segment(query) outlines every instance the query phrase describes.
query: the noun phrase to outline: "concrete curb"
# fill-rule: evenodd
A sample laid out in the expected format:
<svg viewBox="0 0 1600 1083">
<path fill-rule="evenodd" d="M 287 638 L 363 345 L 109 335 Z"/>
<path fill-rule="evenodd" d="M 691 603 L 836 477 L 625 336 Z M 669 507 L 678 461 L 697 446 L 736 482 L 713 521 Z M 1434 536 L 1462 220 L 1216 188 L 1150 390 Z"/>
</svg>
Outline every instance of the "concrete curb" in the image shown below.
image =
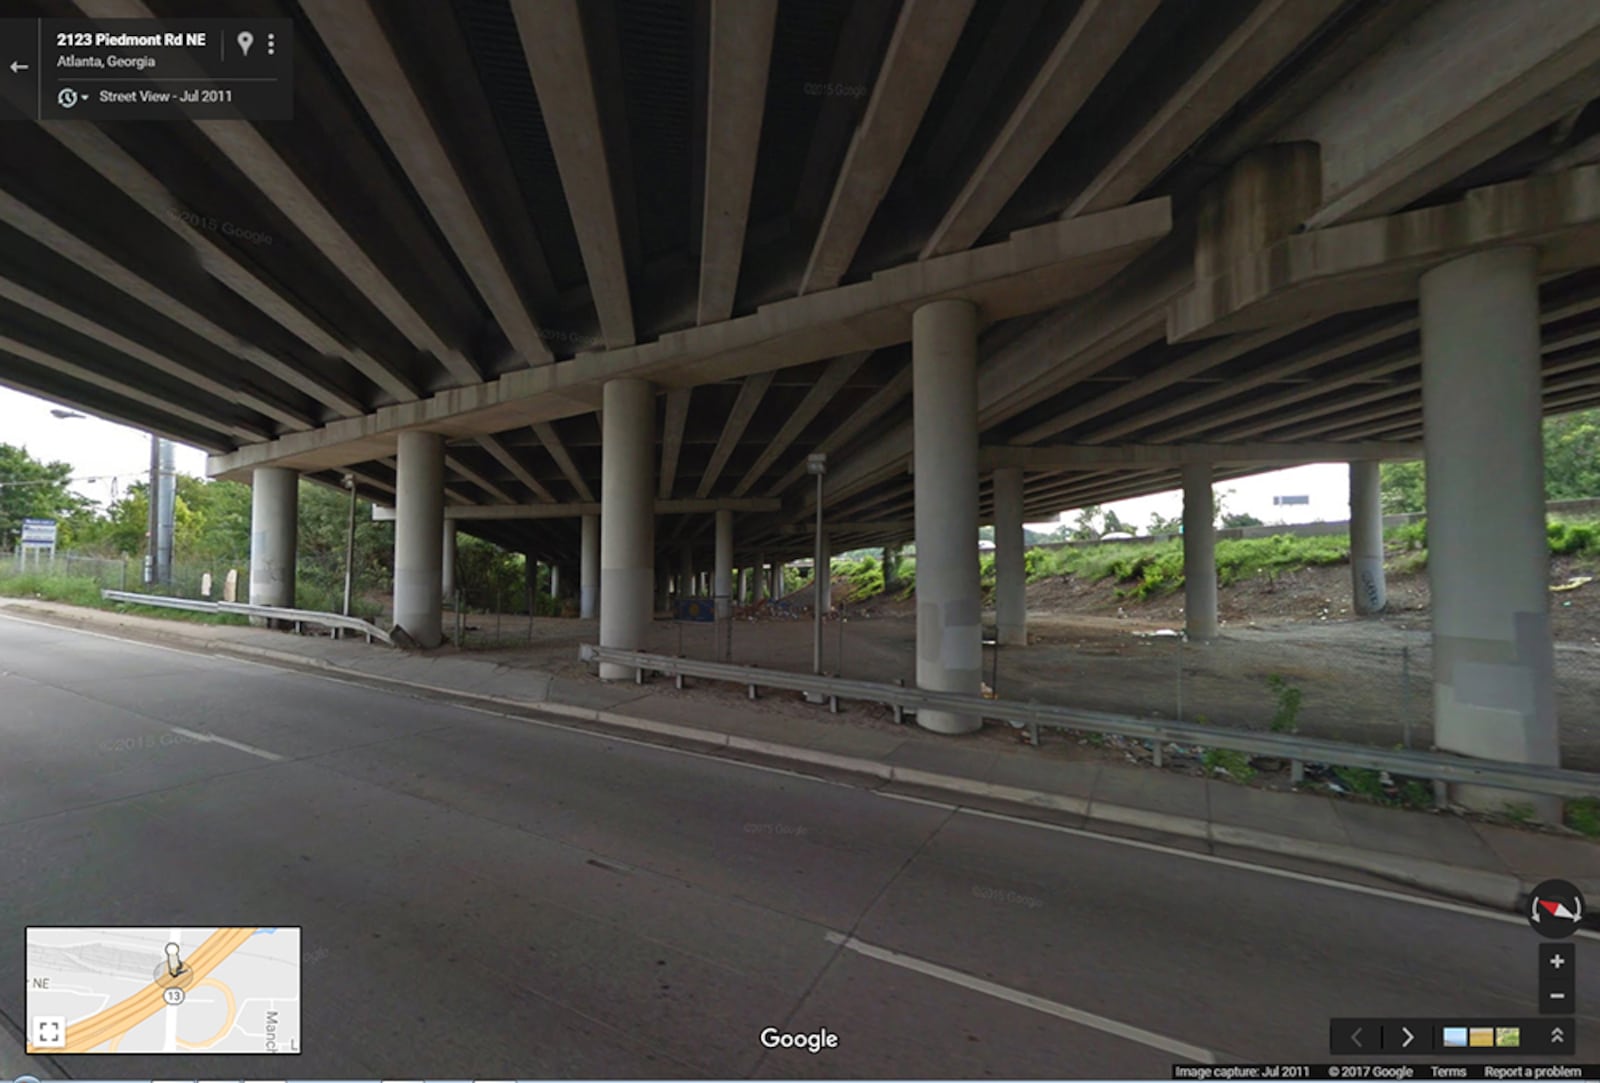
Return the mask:
<svg viewBox="0 0 1600 1083">
<path fill-rule="evenodd" d="M 607 725 L 647 735 L 683 740 L 706 746 L 755 753 L 802 764 L 823 767 L 962 796 L 975 796 L 1083 816 L 1087 821 L 1139 828 L 1280 856 L 1308 860 L 1363 872 L 1462 901 L 1510 912 L 1533 885 L 1508 872 L 1493 872 L 1393 854 L 1375 853 L 1347 846 L 1212 822 L 1206 819 L 1093 801 L 1089 799 L 888 764 L 874 760 L 593 708 L 477 693 L 364 671 L 296 653 L 219 640 L 188 640 L 195 649 L 337 674 L 350 678 L 384 683 L 450 697 Z"/>
</svg>

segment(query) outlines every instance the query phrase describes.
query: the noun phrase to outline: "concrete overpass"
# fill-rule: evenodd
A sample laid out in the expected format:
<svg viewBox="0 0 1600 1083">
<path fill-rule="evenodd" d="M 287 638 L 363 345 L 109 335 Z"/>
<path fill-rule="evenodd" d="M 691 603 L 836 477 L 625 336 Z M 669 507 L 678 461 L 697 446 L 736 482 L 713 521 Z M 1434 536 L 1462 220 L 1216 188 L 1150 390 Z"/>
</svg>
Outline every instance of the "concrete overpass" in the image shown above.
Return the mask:
<svg viewBox="0 0 1600 1083">
<path fill-rule="evenodd" d="M 800 555 L 814 500 L 807 455 L 829 456 L 824 512 L 834 549 L 917 538 L 920 682 L 970 692 L 979 682 L 979 592 L 970 541 L 980 521 L 998 521 L 1003 635 L 1022 637 L 1020 524 L 1074 506 L 1184 485 L 1190 633 L 1215 634 L 1211 483 L 1303 460 L 1352 459 L 1356 587 L 1363 608 L 1382 606 L 1375 459 L 1421 453 L 1429 468 L 1440 744 L 1492 758 L 1554 762 L 1538 418 L 1600 400 L 1600 76 L 1600 9 L 1584 0 L 1034 0 L 814 0 L 466 0 L 398 5 L 359 0 L 224 0 L 206 13 L 294 18 L 296 121 L 99 126 L 8 118 L 0 192 L 0 381 L 212 449 L 212 473 L 256 483 L 254 591 L 265 601 L 292 591 L 294 477 L 355 477 L 365 494 L 396 506 L 396 620 L 424 643 L 437 642 L 445 522 L 580 571 L 607 645 L 634 645 L 668 567 L 715 567 L 721 596 L 736 568 Z M 189 14 L 178 0 L 28 0 L 33 14 L 111 18 Z M 933 717 L 923 723 L 956 732 L 973 720 Z"/>
</svg>

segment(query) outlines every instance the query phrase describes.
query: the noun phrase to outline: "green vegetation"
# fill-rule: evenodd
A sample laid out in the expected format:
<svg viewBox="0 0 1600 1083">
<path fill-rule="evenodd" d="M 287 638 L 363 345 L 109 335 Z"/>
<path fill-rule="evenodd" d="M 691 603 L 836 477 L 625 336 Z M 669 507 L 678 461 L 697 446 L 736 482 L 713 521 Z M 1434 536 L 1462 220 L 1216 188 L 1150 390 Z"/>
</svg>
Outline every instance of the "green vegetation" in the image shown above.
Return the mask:
<svg viewBox="0 0 1600 1083">
<path fill-rule="evenodd" d="M 1600 837 L 1600 800 L 1587 797 L 1568 801 L 1565 805 L 1565 818 L 1567 826 L 1591 838 Z"/>
<path fill-rule="evenodd" d="M 1244 782 L 1254 777 L 1256 771 L 1250 762 L 1250 758 L 1246 753 L 1236 750 L 1209 748 L 1202 754 L 1202 763 L 1208 774 L 1214 774 L 1218 768 L 1239 781 Z"/>
<path fill-rule="evenodd" d="M 1274 674 L 1267 678 L 1267 682 L 1276 699 L 1276 708 L 1270 725 L 1271 731 L 1283 733 L 1295 733 L 1297 725 L 1297 717 L 1303 698 L 1302 690 L 1287 683 L 1281 675 Z"/>
<path fill-rule="evenodd" d="M 198 623 L 237 625 L 248 623 L 247 618 L 231 614 L 208 613 L 115 603 L 101 597 L 102 584 L 95 577 L 37 573 L 0 577 L 0 596 L 36 599 L 137 615 L 180 620 Z"/>
<path fill-rule="evenodd" d="M 1422 810 L 1433 808 L 1433 792 L 1430 784 L 1414 779 L 1406 779 L 1391 788 L 1384 785 L 1382 773 L 1374 769 L 1338 767 L 1334 769 L 1335 775 L 1343 786 L 1352 793 L 1369 799 L 1380 804 Z"/>
<path fill-rule="evenodd" d="M 1600 408 L 1546 418 L 1543 427 L 1546 499 L 1553 501 L 1600 497 Z M 1425 470 L 1421 461 L 1383 463 L 1380 488 L 1384 512 L 1390 514 L 1426 512 Z"/>
</svg>

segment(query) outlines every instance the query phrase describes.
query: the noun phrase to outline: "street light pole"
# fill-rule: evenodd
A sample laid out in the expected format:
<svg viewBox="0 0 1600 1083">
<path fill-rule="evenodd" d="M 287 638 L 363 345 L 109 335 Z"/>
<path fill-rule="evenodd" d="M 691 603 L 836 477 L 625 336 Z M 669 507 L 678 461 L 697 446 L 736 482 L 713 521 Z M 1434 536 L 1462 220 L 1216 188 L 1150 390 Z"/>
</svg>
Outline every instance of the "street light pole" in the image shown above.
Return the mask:
<svg viewBox="0 0 1600 1083">
<path fill-rule="evenodd" d="M 354 476 L 347 474 L 343 476 L 343 484 L 350 492 L 348 515 L 344 577 L 343 603 L 342 614 L 348 617 L 351 613 L 353 588 L 353 567 L 357 503 L 357 493 Z"/>
<path fill-rule="evenodd" d="M 813 675 L 822 675 L 822 631 L 825 584 L 829 573 L 825 565 L 823 533 L 823 480 L 826 470 L 826 454 L 814 452 L 807 457 L 807 471 L 816 478 L 816 507 L 814 549 L 813 599 L 814 617 Z"/>
</svg>

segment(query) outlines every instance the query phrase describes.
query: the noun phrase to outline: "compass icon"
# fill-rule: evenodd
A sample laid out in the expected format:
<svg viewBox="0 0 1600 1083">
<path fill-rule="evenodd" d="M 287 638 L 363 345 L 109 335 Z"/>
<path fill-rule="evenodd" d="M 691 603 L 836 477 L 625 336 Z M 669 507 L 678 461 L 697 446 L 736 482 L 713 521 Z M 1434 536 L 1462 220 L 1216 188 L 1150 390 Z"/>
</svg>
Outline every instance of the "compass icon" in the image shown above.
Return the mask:
<svg viewBox="0 0 1600 1083">
<path fill-rule="evenodd" d="M 1542 936 L 1550 938 L 1569 938 L 1577 930 L 1584 917 L 1584 900 L 1577 888 L 1564 880 L 1549 880 L 1539 884 L 1528 898 L 1528 916 L 1531 927 Z"/>
</svg>

